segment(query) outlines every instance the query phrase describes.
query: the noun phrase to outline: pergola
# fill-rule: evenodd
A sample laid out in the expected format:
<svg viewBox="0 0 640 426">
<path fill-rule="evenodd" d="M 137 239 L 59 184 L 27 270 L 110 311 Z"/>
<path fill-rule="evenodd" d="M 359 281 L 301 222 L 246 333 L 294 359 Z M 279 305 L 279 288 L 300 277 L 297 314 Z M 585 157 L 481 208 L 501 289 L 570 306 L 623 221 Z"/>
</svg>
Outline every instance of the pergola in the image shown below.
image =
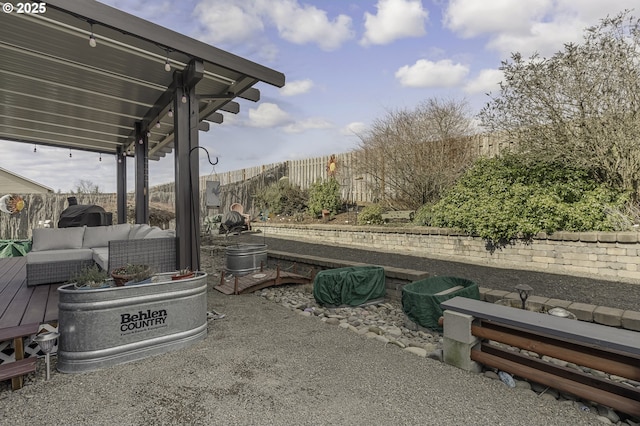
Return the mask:
<svg viewBox="0 0 640 426">
<path fill-rule="evenodd" d="M 126 223 L 126 160 L 131 157 L 135 162 L 135 223 L 149 223 L 148 160 L 158 160 L 174 149 L 176 205 L 176 231 L 178 238 L 177 267 L 198 269 L 200 241 L 199 168 L 197 151 L 199 131 L 209 131 L 209 123 L 221 123 L 224 117 L 218 111 L 237 113 L 239 108 L 236 97 L 258 102 L 260 94 L 253 86 L 260 82 L 282 88 L 286 79 L 281 73 L 92 0 L 53 0 L 44 2 L 23 3 L 30 13 L 18 13 L 18 2 L 8 14 L 9 3 L 0 2 L 5 13 L 0 14 L 0 139 L 115 155 L 117 159 L 117 223 Z"/>
</svg>

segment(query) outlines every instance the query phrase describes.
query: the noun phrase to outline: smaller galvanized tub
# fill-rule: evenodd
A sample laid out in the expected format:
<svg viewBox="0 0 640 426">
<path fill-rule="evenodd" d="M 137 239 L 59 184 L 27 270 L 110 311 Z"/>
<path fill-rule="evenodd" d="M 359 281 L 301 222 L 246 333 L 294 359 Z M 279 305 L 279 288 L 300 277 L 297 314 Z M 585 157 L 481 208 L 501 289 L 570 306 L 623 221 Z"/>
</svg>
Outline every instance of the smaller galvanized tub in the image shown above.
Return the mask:
<svg viewBox="0 0 640 426">
<path fill-rule="evenodd" d="M 237 276 L 245 275 L 252 272 L 260 270 L 262 264 L 265 268 L 267 265 L 267 244 L 239 244 L 237 245 L 226 247 L 226 271 Z"/>
<path fill-rule="evenodd" d="M 73 283 L 59 287 L 59 338 L 57 368 L 62 373 L 78 373 L 96 370 L 185 347 L 207 337 L 207 273 L 197 272 L 193 278 L 174 281 L 170 280 L 173 273 L 157 274 L 158 282 L 126 286 L 85 290 L 75 289 Z"/>
</svg>

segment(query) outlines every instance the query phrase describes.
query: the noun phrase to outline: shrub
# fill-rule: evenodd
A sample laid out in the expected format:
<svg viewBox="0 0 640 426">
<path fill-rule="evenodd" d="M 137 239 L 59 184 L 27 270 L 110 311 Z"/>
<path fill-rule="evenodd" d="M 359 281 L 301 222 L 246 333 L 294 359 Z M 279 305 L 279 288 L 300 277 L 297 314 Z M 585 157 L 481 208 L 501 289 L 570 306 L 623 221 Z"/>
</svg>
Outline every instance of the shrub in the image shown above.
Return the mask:
<svg viewBox="0 0 640 426">
<path fill-rule="evenodd" d="M 265 188 L 257 193 L 254 200 L 256 206 L 263 211 L 268 210 L 272 213 L 284 215 L 293 215 L 306 209 L 307 201 L 308 197 L 307 193 L 298 186 L 291 184 L 288 179 L 282 179 Z"/>
<path fill-rule="evenodd" d="M 433 204 L 425 204 L 419 208 L 416 212 L 413 222 L 414 224 L 422 226 L 431 226 L 432 220 L 432 214 Z"/>
<path fill-rule="evenodd" d="M 329 210 L 332 215 L 336 214 L 342 206 L 341 193 L 340 186 L 336 179 L 330 178 L 325 181 L 317 181 L 310 186 L 309 191 L 308 209 L 310 214 L 315 217 L 321 215 L 323 209 Z"/>
<path fill-rule="evenodd" d="M 366 225 L 370 224 L 377 225 L 383 224 L 384 222 L 382 218 L 384 211 L 382 207 L 378 205 L 370 205 L 365 207 L 358 215 L 357 220 L 358 225 Z"/>
<path fill-rule="evenodd" d="M 550 233 L 561 230 L 573 231 L 614 230 L 616 225 L 607 212 L 622 210 L 630 195 L 614 190 L 592 179 L 586 170 L 539 162 L 528 163 L 521 156 L 507 155 L 501 158 L 480 159 L 440 201 L 433 206 L 431 223 L 435 226 L 458 228 L 468 233 L 478 235 L 494 243 L 501 243 L 520 237 L 529 238 L 541 231 Z"/>
</svg>

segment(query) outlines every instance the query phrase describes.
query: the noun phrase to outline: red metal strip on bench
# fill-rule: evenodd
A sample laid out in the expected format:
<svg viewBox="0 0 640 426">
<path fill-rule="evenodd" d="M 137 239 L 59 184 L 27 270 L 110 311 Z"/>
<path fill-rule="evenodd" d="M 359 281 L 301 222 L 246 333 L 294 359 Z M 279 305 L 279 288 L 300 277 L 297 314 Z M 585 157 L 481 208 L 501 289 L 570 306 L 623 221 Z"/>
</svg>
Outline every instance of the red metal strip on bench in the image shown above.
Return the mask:
<svg viewBox="0 0 640 426">
<path fill-rule="evenodd" d="M 13 362 L 5 363 L 0 366 L 0 381 L 11 379 L 16 377 L 36 371 L 36 365 L 37 359 L 34 357 Z"/>
<path fill-rule="evenodd" d="M 535 334 L 522 329 L 493 323 L 483 320 L 481 326 L 471 325 L 472 335 L 484 339 L 492 340 L 503 343 L 537 353 L 568 361 L 585 367 L 594 368 L 598 370 L 630 379 L 640 381 L 640 356 L 626 355 L 610 352 L 605 349 L 600 349 Z"/>
<path fill-rule="evenodd" d="M 441 303 L 442 309 L 463 313 L 477 318 L 489 320 L 509 326 L 520 327 L 532 333 L 547 335 L 556 338 L 574 341 L 588 346 L 605 348 L 609 351 L 614 351 L 636 355 L 640 355 L 640 341 L 638 332 L 558 317 L 510 307 L 498 305 L 473 299 L 461 297 L 456 297 Z"/>
<path fill-rule="evenodd" d="M 510 373 L 559 390 L 602 404 L 631 415 L 640 416 L 640 392 L 630 387 L 590 376 L 569 368 L 552 365 L 539 360 L 494 347 L 486 344 L 482 344 L 482 351 L 476 350 L 471 350 L 471 359 L 482 364 L 505 371 Z"/>
</svg>

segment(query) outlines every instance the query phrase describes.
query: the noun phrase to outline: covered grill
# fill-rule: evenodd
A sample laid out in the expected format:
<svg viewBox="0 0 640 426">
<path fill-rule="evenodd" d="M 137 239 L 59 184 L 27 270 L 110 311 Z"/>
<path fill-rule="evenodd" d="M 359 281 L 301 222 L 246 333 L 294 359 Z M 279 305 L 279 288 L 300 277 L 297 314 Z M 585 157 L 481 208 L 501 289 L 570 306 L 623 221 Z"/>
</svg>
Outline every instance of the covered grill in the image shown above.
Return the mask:
<svg viewBox="0 0 640 426">
<path fill-rule="evenodd" d="M 75 227 L 87 226 L 91 227 L 112 225 L 112 212 L 106 212 L 102 207 L 95 205 L 78 205 L 75 197 L 69 197 L 67 198 L 69 205 L 61 214 L 58 223 L 58 228 Z"/>
</svg>

